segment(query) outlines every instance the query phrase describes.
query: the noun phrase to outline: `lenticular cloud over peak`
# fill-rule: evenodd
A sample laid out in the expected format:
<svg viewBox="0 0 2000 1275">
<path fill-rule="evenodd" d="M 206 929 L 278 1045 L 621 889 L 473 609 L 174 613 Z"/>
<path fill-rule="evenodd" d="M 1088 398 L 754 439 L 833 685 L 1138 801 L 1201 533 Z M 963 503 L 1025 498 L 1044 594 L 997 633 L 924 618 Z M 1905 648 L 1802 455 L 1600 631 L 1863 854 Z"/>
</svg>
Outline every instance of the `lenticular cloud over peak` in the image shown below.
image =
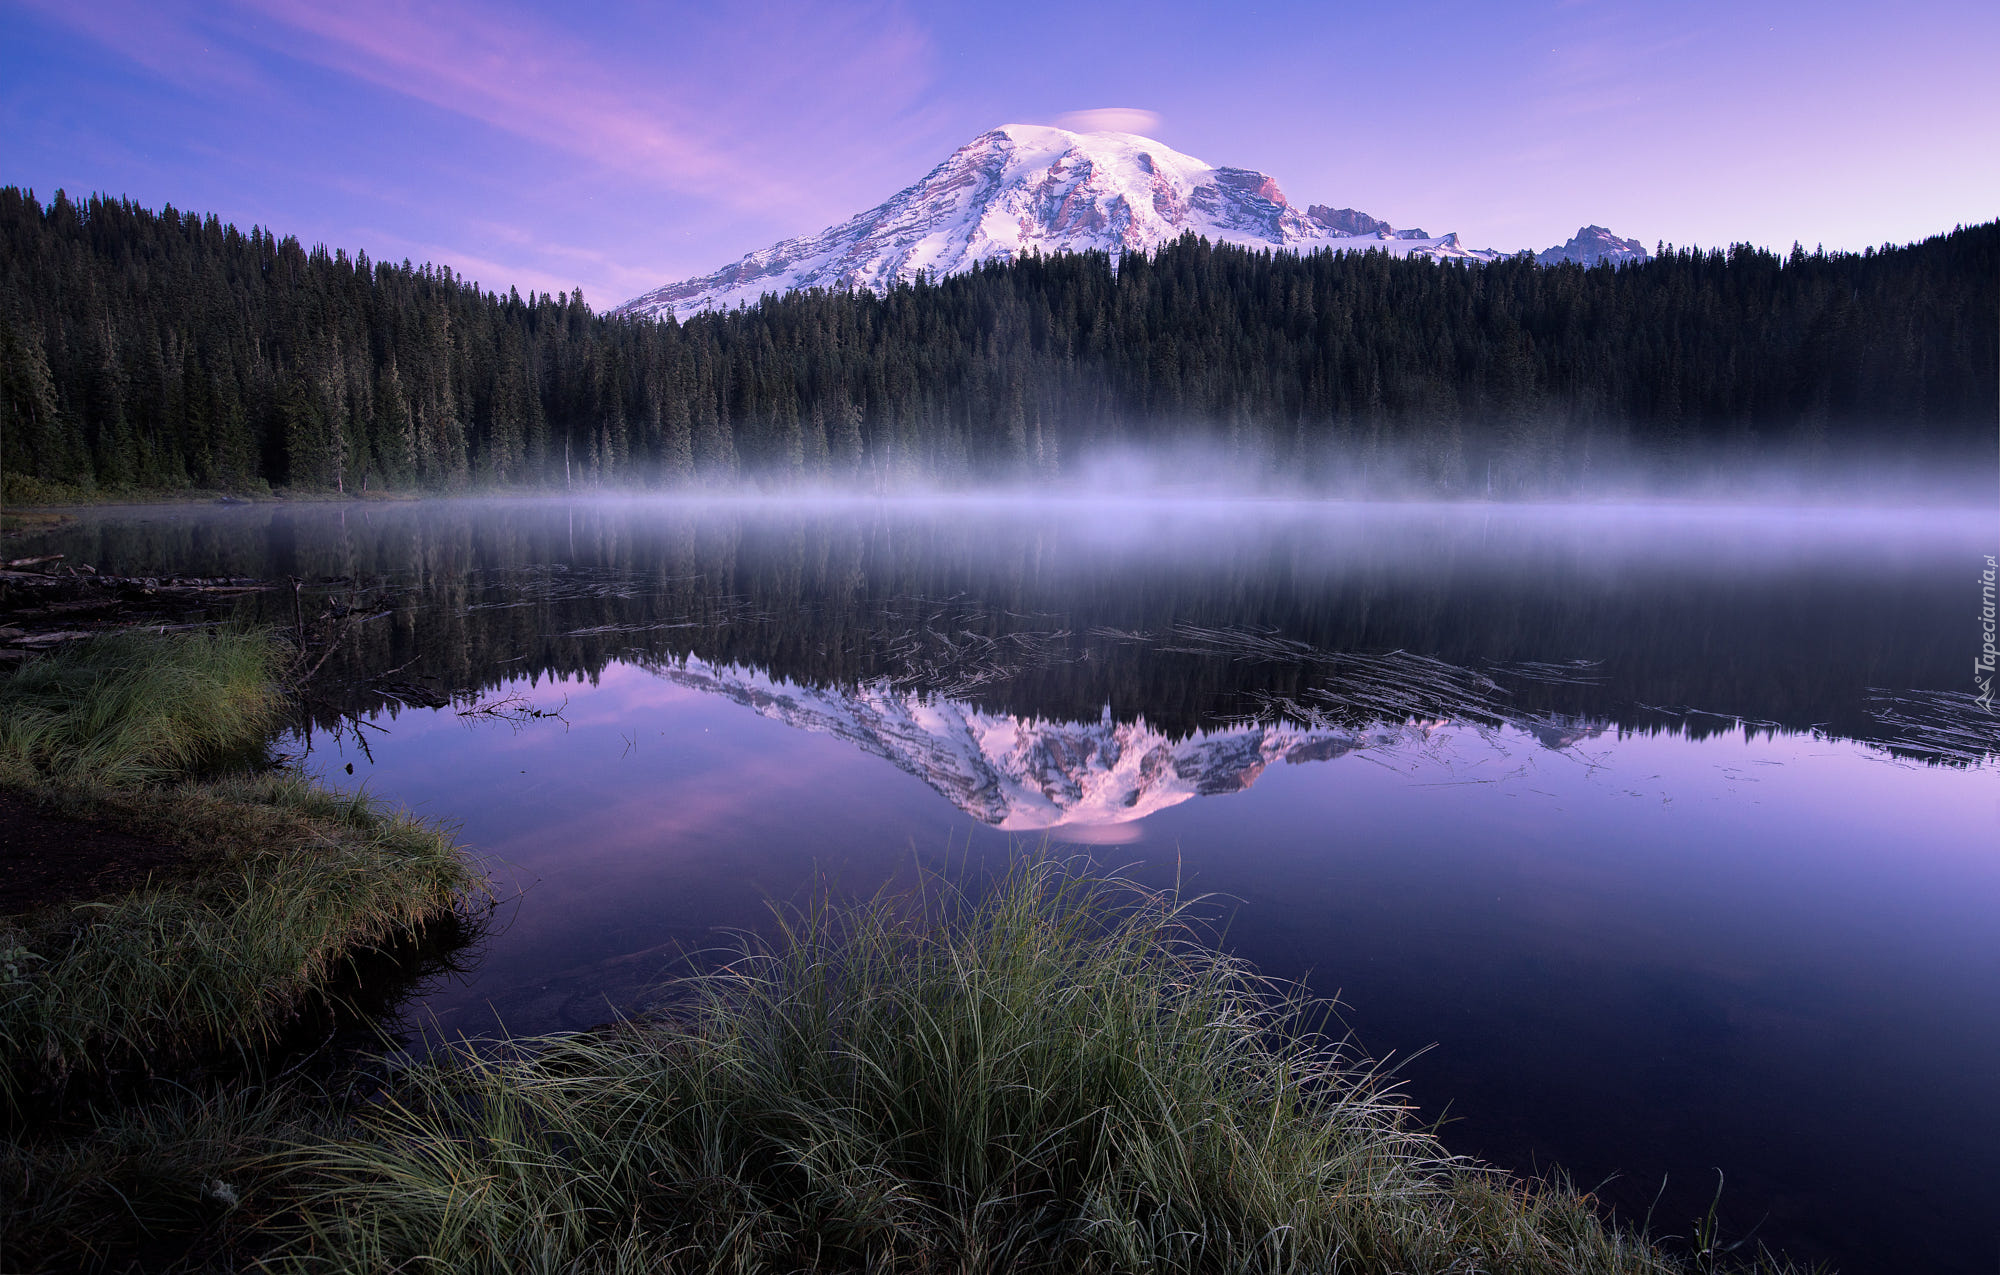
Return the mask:
<svg viewBox="0 0 2000 1275">
<path fill-rule="evenodd" d="M 1111 132 L 1150 135 L 1157 130 L 1162 121 L 1158 113 L 1140 108 L 1126 107 L 1105 107 L 1065 113 L 1055 121 L 1060 128 L 1077 133 Z"/>
</svg>

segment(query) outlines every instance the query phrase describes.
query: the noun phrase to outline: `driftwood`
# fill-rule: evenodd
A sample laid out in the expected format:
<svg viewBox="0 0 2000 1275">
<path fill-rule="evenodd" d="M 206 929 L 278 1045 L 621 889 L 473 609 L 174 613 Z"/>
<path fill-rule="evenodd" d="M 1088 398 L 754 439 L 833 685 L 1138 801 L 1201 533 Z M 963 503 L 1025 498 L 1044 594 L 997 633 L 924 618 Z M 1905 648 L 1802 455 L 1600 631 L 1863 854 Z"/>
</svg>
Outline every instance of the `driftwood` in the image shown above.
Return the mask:
<svg viewBox="0 0 2000 1275">
<path fill-rule="evenodd" d="M 212 604 L 272 588 L 269 582 L 252 578 L 180 576 L 142 577 L 98 573 L 89 565 L 63 566 L 63 554 L 14 559 L 0 566 L 0 663 L 13 663 L 26 651 L 42 649 L 111 629 L 143 625 L 174 625 L 196 618 Z"/>
</svg>

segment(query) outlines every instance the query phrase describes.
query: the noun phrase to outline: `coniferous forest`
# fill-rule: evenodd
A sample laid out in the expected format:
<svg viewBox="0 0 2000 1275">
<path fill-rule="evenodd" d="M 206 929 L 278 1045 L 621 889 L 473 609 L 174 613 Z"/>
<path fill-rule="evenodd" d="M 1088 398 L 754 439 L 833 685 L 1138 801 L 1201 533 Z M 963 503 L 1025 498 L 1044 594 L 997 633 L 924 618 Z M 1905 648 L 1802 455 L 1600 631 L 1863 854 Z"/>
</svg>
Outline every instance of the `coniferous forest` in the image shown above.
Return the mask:
<svg viewBox="0 0 2000 1275">
<path fill-rule="evenodd" d="M 1806 468 L 1862 457 L 1953 463 L 1992 451 L 2000 221 L 1864 253 L 1673 250 L 1628 267 L 1539 266 L 1524 257 L 1470 267 L 1366 254 L 1294 256 L 1184 239 L 1151 254 L 1037 257 L 875 295 L 811 291 L 675 323 L 592 314 L 580 295 L 495 294 L 440 267 L 378 262 L 190 213 L 0 189 L 0 467 L 15 498 L 145 489 L 427 491 L 830 482 L 857 485 L 1064 477 L 1113 448 L 1193 444 L 1299 480 L 1410 481 L 1437 493 L 1583 490 L 1604 469 L 1632 463 L 1691 473 L 1776 462 Z"/>
</svg>

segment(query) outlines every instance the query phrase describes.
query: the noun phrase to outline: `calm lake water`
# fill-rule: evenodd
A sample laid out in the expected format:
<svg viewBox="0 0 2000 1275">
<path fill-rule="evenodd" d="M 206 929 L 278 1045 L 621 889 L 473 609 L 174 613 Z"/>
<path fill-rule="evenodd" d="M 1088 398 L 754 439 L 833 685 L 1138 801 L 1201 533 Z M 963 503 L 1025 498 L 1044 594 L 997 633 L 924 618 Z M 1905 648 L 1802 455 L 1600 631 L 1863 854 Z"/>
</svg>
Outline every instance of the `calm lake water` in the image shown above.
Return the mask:
<svg viewBox="0 0 2000 1275">
<path fill-rule="evenodd" d="M 1209 893 L 1231 949 L 1339 1000 L 1361 1046 L 1398 1062 L 1408 1092 L 1456 1150 L 1529 1172 L 1560 1166 L 1629 1216 L 1684 1234 L 1722 1179 L 1726 1227 L 1849 1271 L 2000 1271 L 2000 728 L 1970 697 L 1984 554 L 1993 552 L 1994 513 L 1200 504 L 742 504 L 520 502 L 100 511 L 48 540 L 102 570 L 301 577 L 307 618 L 331 604 L 351 613 L 300 750 L 319 773 L 457 823 L 517 894 L 457 974 L 414 991 L 402 1022 L 446 1034 L 583 1028 L 647 1004 L 670 971 L 823 882 L 863 895 L 926 864 L 970 872 L 1042 841 L 1142 879 Z M 292 623 L 290 591 L 253 603 L 269 621 Z"/>
</svg>

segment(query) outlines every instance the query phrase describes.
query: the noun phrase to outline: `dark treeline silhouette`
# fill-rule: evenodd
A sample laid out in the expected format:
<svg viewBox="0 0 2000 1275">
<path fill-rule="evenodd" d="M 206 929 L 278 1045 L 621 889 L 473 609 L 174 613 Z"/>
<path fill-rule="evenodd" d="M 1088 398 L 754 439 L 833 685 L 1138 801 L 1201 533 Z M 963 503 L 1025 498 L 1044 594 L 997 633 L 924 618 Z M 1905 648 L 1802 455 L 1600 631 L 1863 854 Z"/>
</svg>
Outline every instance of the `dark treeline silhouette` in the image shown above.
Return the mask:
<svg viewBox="0 0 2000 1275">
<path fill-rule="evenodd" d="M 206 217 L 96 197 L 81 203 L 0 188 L 0 463 L 18 488 L 439 490 L 823 481 L 852 484 L 1061 476 L 1104 449 L 1196 443 L 1290 475 L 1364 482 L 1396 476 L 1440 491 L 1573 488 L 1627 460 L 1685 469 L 1870 454 L 1941 458 L 1976 449 L 1991 431 L 2000 222 L 1859 254 L 1672 251 L 1630 267 L 1538 266 L 1524 257 L 1472 268 L 1366 254 L 1295 256 L 1183 239 L 1152 254 L 1039 257 L 873 295 L 812 291 L 674 323 L 593 315 L 577 294 L 494 295 L 440 267 L 383 264 Z"/>
</svg>

